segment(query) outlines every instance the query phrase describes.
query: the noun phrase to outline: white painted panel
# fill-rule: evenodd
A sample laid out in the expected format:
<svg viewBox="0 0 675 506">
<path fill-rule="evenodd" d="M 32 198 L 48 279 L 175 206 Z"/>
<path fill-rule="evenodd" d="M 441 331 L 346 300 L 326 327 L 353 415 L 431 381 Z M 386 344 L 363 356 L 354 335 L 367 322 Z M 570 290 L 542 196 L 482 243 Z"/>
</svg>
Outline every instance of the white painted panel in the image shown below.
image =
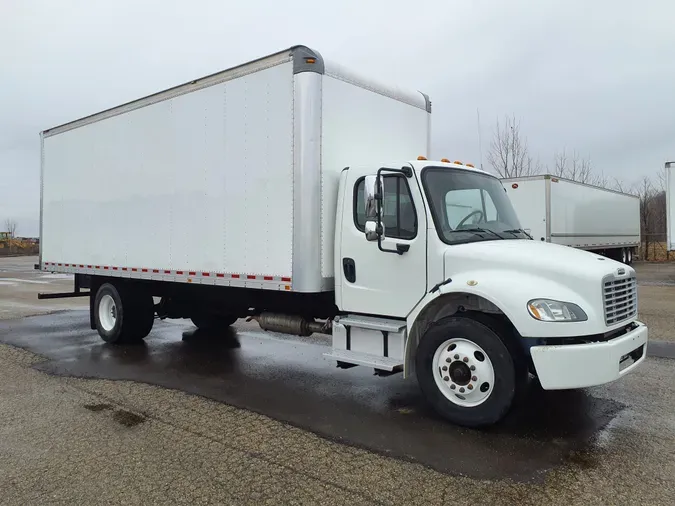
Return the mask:
<svg viewBox="0 0 675 506">
<path fill-rule="evenodd" d="M 396 160 L 399 164 L 405 161 L 415 159 L 420 155 L 428 156 L 428 112 L 417 107 L 329 76 L 323 76 L 322 128 L 322 222 L 321 226 L 322 240 L 322 276 L 333 277 L 334 241 L 338 183 L 341 171 L 348 166 L 373 166 L 373 173 L 389 160 Z"/>
<path fill-rule="evenodd" d="M 291 276 L 293 183 L 293 86 L 292 63 L 277 66 L 44 138 L 44 179 L 42 257 L 44 261 L 202 271 L 215 271 L 282 276 Z"/>
<path fill-rule="evenodd" d="M 633 196 L 561 179 L 551 179 L 550 211 L 551 215 L 551 242 L 564 245 L 583 248 L 594 248 L 609 246 L 638 245 L 640 236 L 639 198 Z"/>
<path fill-rule="evenodd" d="M 535 178 L 512 178 L 501 180 L 505 188 L 523 229 L 528 230 L 533 239 L 539 241 L 546 240 L 546 198 L 545 181 L 542 176 Z"/>
<path fill-rule="evenodd" d="M 668 251 L 675 251 L 675 172 L 675 164 L 671 164 L 666 167 L 666 191 L 667 213 L 667 235 Z"/>
</svg>

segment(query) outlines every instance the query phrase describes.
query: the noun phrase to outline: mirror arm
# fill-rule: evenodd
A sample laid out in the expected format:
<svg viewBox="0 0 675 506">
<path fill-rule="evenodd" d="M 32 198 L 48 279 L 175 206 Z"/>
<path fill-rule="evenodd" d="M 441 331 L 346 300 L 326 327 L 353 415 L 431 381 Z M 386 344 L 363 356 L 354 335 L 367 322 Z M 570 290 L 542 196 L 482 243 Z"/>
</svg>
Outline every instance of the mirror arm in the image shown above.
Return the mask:
<svg viewBox="0 0 675 506">
<path fill-rule="evenodd" d="M 404 244 L 396 244 L 396 249 L 388 249 L 382 247 L 381 220 L 382 199 L 383 199 L 381 184 L 381 174 L 383 171 L 403 174 L 407 178 L 412 178 L 412 168 L 408 166 L 404 166 L 400 169 L 396 169 L 383 167 L 379 169 L 377 173 L 378 191 L 375 196 L 375 200 L 377 201 L 377 215 L 378 249 L 383 252 L 392 253 L 402 255 L 410 249 L 410 245 Z"/>
</svg>

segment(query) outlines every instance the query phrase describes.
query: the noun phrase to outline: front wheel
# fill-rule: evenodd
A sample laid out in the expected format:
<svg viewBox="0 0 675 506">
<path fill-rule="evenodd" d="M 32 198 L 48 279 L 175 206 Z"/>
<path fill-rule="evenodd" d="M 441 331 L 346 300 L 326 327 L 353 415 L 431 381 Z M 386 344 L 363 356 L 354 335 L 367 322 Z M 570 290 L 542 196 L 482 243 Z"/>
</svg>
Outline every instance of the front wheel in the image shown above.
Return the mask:
<svg viewBox="0 0 675 506">
<path fill-rule="evenodd" d="M 491 425 L 502 419 L 510 410 L 520 384 L 520 361 L 515 359 L 502 339 L 489 327 L 473 319 L 453 316 L 442 319 L 433 325 L 422 338 L 417 351 L 416 362 L 417 378 L 423 394 L 438 413 L 453 423 L 469 427 L 477 427 Z"/>
</svg>

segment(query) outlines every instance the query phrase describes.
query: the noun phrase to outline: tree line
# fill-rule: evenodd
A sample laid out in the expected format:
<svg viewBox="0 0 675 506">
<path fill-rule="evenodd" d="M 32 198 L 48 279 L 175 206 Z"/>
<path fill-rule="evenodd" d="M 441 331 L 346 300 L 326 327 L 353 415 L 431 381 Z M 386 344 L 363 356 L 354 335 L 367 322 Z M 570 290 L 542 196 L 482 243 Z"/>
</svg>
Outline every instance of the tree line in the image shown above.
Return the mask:
<svg viewBox="0 0 675 506">
<path fill-rule="evenodd" d="M 552 165 L 543 164 L 539 157 L 534 157 L 530 152 L 527 138 L 521 130 L 521 121 L 514 116 L 505 116 L 503 120 L 497 120 L 487 154 L 487 160 L 494 172 L 503 178 L 521 177 L 535 175 L 548 174 L 575 181 L 638 196 L 640 200 L 640 213 L 642 240 L 645 245 L 645 251 L 649 251 L 649 245 L 651 241 L 666 242 L 666 170 L 663 166 L 651 176 L 644 176 L 638 181 L 630 183 L 608 175 L 594 168 L 589 157 L 581 155 L 577 150 L 570 151 L 565 148 L 554 153 Z"/>
</svg>

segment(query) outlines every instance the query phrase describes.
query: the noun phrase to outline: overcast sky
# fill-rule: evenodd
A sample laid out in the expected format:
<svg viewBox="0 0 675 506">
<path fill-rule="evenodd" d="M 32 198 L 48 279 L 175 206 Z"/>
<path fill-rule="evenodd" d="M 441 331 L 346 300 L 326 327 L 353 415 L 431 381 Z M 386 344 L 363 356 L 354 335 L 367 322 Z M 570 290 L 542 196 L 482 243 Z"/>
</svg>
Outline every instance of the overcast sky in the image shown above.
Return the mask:
<svg viewBox="0 0 675 506">
<path fill-rule="evenodd" d="M 509 113 L 521 119 L 533 155 L 550 166 L 555 151 L 567 147 L 589 157 L 597 170 L 629 182 L 657 172 L 666 159 L 675 159 L 675 3 L 671 1 L 577 0 L 457 0 L 417 1 L 343 0 L 339 2 L 249 0 L 245 1 L 93 0 L 0 0 L 0 230 L 8 216 L 19 221 L 18 235 L 37 235 L 39 210 L 39 131 L 300 43 L 315 48 L 328 58 L 378 80 L 424 91 L 432 97 L 432 156 L 480 163 L 477 114 L 480 109 L 484 166 L 495 119 Z"/>
</svg>

